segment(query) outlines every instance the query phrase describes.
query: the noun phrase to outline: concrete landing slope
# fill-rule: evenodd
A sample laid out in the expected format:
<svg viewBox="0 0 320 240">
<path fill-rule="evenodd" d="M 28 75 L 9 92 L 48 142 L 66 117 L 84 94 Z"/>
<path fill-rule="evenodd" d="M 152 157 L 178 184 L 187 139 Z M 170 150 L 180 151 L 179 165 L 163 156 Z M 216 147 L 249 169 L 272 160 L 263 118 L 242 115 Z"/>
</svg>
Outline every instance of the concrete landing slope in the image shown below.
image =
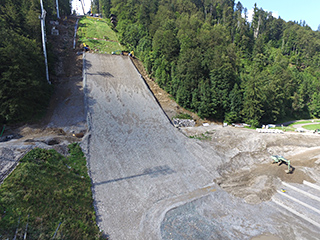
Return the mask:
<svg viewBox="0 0 320 240">
<path fill-rule="evenodd" d="M 190 140 L 172 126 L 143 80 L 128 57 L 120 56 L 93 54 L 86 54 L 84 57 L 86 100 L 89 130 L 86 151 L 89 169 L 93 183 L 93 188 L 96 211 L 100 228 L 113 239 L 160 239 L 160 227 L 162 219 L 167 211 L 176 206 L 214 192 L 212 184 L 213 175 L 201 164 L 201 160 L 196 156 L 206 155 L 214 158 L 214 153 L 209 152 L 194 141 L 190 145 Z"/>
</svg>

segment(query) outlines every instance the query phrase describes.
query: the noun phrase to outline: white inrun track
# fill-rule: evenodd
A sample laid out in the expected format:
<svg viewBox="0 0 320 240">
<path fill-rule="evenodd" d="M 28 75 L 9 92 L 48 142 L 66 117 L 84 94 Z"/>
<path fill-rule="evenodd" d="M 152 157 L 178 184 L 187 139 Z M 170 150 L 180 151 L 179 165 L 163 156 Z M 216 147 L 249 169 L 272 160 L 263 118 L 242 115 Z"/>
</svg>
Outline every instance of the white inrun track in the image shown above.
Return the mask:
<svg viewBox="0 0 320 240">
<path fill-rule="evenodd" d="M 283 188 L 286 191 L 284 192 L 277 190 L 278 194 L 273 196 L 272 200 L 277 204 L 288 211 L 310 223 L 320 229 L 320 186 L 316 184 L 313 184 L 307 181 L 303 181 L 303 184 L 295 184 L 295 185 L 283 182 L 282 183 Z"/>
</svg>

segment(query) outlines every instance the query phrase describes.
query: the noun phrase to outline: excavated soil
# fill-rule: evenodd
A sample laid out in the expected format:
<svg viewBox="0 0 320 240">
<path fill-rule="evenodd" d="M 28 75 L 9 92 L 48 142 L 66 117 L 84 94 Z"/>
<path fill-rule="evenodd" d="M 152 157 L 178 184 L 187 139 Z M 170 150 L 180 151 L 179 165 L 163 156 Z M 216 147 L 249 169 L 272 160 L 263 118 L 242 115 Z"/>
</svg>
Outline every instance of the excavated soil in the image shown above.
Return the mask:
<svg viewBox="0 0 320 240">
<path fill-rule="evenodd" d="M 305 180 L 311 182 L 319 182 L 320 160 L 320 136 L 313 134 L 292 133 L 278 134 L 267 134 L 259 133 L 253 130 L 242 129 L 231 127 L 224 127 L 212 125 L 208 127 L 184 128 L 182 130 L 184 134 L 190 137 L 203 137 L 206 143 L 225 155 L 232 160 L 222 165 L 217 169 L 222 176 L 214 180 L 222 188 L 233 195 L 244 199 L 250 203 L 257 203 L 270 200 L 273 195 L 282 181 L 293 183 L 301 183 Z M 271 155 L 281 155 L 290 160 L 293 171 L 288 174 L 284 171 L 289 168 L 286 164 L 272 164 Z"/>
<path fill-rule="evenodd" d="M 233 195 L 244 199 L 249 203 L 257 204 L 261 202 L 270 200 L 276 191 L 281 181 L 296 183 L 301 183 L 305 180 L 312 182 L 316 182 L 312 176 L 316 176 L 320 168 L 320 147 L 320 135 L 295 133 L 288 133 L 279 135 L 273 134 L 264 134 L 258 133 L 253 130 L 248 130 L 229 126 L 224 128 L 219 124 L 214 123 L 206 119 L 204 120 L 200 118 L 195 114 L 181 107 L 173 100 L 171 96 L 157 85 L 154 80 L 149 77 L 140 61 L 136 59 L 132 59 L 135 66 L 141 74 L 161 106 L 164 111 L 170 119 L 179 114 L 184 113 L 191 115 L 196 122 L 197 127 L 191 128 L 182 128 L 182 132 L 189 137 L 195 137 L 208 143 L 216 149 L 230 156 L 232 160 L 225 165 L 221 166 L 219 170 L 221 177 L 215 180 L 222 188 Z M 284 173 L 289 167 L 284 164 L 278 166 L 278 164 L 272 164 L 271 155 L 282 155 L 292 162 L 293 172 L 289 174 Z M 202 127 L 203 123 L 211 123 L 210 127 Z M 237 154 L 232 153 L 238 148 Z"/>
</svg>

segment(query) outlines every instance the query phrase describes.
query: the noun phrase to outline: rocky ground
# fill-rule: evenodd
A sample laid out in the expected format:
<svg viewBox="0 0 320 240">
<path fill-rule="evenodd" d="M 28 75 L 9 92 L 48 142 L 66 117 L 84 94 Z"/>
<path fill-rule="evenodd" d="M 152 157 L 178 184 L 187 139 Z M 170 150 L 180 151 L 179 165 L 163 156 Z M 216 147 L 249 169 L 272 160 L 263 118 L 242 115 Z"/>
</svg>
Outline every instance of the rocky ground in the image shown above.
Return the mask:
<svg viewBox="0 0 320 240">
<path fill-rule="evenodd" d="M 221 177 L 215 180 L 221 187 L 235 196 L 243 198 L 250 196 L 247 200 L 254 203 L 270 200 L 277 189 L 277 184 L 281 181 L 296 183 L 301 183 L 305 180 L 312 182 L 320 182 L 319 174 L 320 166 L 320 135 L 309 133 L 301 133 L 289 132 L 282 134 L 273 134 L 259 133 L 253 130 L 230 127 L 223 127 L 215 125 L 207 127 L 185 128 L 181 130 L 188 136 L 198 136 L 203 138 L 208 137 L 204 140 L 211 146 L 221 152 L 223 152 L 232 160 L 227 164 L 222 166 L 219 170 Z M 289 174 L 284 173 L 289 168 L 284 164 L 278 167 L 278 164 L 272 164 L 271 155 L 281 155 L 292 162 L 290 163 L 294 168 L 293 172 Z M 252 200 L 253 194 L 258 196 Z"/>
<path fill-rule="evenodd" d="M 184 154 L 177 148 L 190 149 L 197 149 L 184 156 L 193 163 L 194 175 L 198 171 L 205 175 L 199 183 L 187 179 L 185 169 L 181 175 L 185 185 L 189 181 L 191 186 L 177 187 L 181 193 L 177 196 L 172 191 L 170 197 L 170 204 L 163 199 L 157 209 L 149 202 L 145 202 L 149 207 L 149 213 L 163 210 L 159 216 L 161 220 L 161 238 L 169 239 L 249 239 L 255 236 L 265 239 L 317 239 L 320 229 L 282 208 L 276 206 L 281 196 L 277 191 L 282 188 L 288 189 L 283 182 L 292 184 L 299 188 L 303 188 L 303 181 L 320 184 L 320 135 L 304 133 L 264 134 L 249 129 L 226 127 L 211 122 L 207 127 L 202 126 L 202 122 L 209 122 L 200 119 L 194 114 L 187 111 L 174 102 L 170 96 L 157 86 L 155 82 L 146 75 L 140 62 L 135 59 L 134 63 L 169 119 L 180 113 L 188 113 L 197 121 L 197 127 L 176 129 L 177 139 L 184 139 L 172 151 Z M 45 117 L 41 122 L 19 126 L 7 126 L 3 137 L 8 141 L 0 142 L 1 173 L 7 172 L 22 155 L 34 147 L 54 148 L 63 154 L 67 154 L 67 144 L 76 141 L 82 141 L 83 136 L 88 137 L 87 113 L 82 74 L 82 56 L 79 47 L 72 49 L 73 41 L 75 18 L 70 18 L 55 27 L 60 31 L 60 36 L 48 36 L 49 40 L 55 42 L 57 58 L 56 75 L 50 77 L 55 87 L 55 92 Z M 176 185 L 170 176 L 175 176 L 174 172 L 180 167 L 170 161 L 156 169 L 143 166 L 135 175 L 149 176 L 161 187 L 161 180 L 151 177 L 159 174 L 166 177 L 164 181 Z M 287 165 L 272 164 L 271 155 L 281 155 L 290 160 L 294 170 L 291 174 L 286 174 Z M 122 166 L 123 171 L 120 175 L 124 177 L 132 176 L 124 185 L 134 189 L 134 183 L 130 183 L 131 179 L 136 179 Z M 212 188 L 199 187 L 201 182 L 212 182 Z M 319 209 L 318 203 L 313 204 L 312 200 L 302 197 L 302 199 Z M 141 229 L 148 228 L 147 221 L 141 221 Z M 112 179 L 118 184 L 122 178 L 114 175 Z M 157 190 L 150 186 L 150 193 L 157 195 Z M 141 150 L 132 150 L 132 154 L 137 155 L 141 154 Z M 250 220 L 244 220 L 246 212 L 251 216 Z M 177 141 L 171 135 L 167 135 L 171 142 Z M 111 183 L 109 179 L 103 179 L 99 182 Z M 115 134 L 112 139 L 123 141 Z M 274 226 L 267 224 L 266 221 L 275 222 Z M 150 151 L 148 157 L 155 158 Z M 304 214 L 314 216 L 313 212 Z M 101 77 L 110 77 L 107 73 Z M 152 196 L 153 201 L 160 200 Z M 265 211 L 265 215 L 260 215 L 261 211 Z M 167 146 L 171 145 L 160 139 Z M 319 219 L 318 215 L 311 219 Z M 164 156 L 167 149 L 163 148 Z M 212 160 L 209 156 L 214 153 Z M 97 89 L 104 90 L 97 85 Z M 265 217 L 266 222 L 260 219 Z M 198 160 L 193 162 L 193 157 Z M 244 233 L 246 228 L 249 233 Z"/>
</svg>

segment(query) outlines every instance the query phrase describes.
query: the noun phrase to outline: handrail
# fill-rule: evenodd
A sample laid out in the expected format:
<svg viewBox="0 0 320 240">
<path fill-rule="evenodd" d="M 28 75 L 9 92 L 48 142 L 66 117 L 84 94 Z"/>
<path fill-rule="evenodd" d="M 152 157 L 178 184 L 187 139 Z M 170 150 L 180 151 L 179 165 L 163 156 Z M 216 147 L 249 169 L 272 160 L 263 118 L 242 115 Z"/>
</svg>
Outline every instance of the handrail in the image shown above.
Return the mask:
<svg viewBox="0 0 320 240">
<path fill-rule="evenodd" d="M 74 38 L 73 45 L 73 49 L 75 49 L 76 45 L 76 40 L 78 25 L 79 19 L 77 19 L 75 26 Z"/>
</svg>

